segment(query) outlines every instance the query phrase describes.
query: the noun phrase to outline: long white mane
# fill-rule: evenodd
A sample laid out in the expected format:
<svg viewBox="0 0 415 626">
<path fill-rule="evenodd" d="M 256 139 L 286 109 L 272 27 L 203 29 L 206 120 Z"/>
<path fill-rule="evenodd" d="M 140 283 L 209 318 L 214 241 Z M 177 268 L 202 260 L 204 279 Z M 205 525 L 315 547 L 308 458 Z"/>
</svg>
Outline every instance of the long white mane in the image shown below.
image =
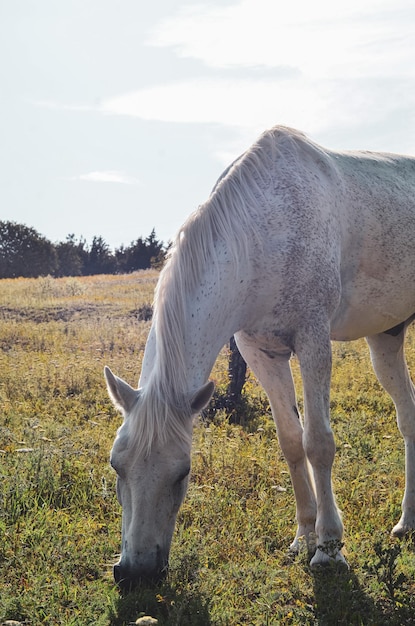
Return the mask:
<svg viewBox="0 0 415 626">
<path fill-rule="evenodd" d="M 261 135 L 259 139 L 219 180 L 208 200 L 190 216 L 177 234 L 166 264 L 161 273 L 155 293 L 153 322 L 156 336 L 156 357 L 151 375 L 137 405 L 137 414 L 133 422 L 135 431 L 134 444 L 138 451 L 148 452 L 155 438 L 165 440 L 170 436 L 187 441 L 188 435 L 184 425 L 187 417 L 191 414 L 190 401 L 186 384 L 187 378 L 185 344 L 184 340 L 187 324 L 187 300 L 206 272 L 217 272 L 217 256 L 214 251 L 220 241 L 225 244 L 235 269 L 235 285 L 241 268 L 245 268 L 249 257 L 249 245 L 254 237 L 260 237 L 257 231 L 258 215 L 262 206 L 267 203 L 274 192 L 274 175 L 277 153 L 278 134 L 281 129 L 277 127 Z"/>
</svg>

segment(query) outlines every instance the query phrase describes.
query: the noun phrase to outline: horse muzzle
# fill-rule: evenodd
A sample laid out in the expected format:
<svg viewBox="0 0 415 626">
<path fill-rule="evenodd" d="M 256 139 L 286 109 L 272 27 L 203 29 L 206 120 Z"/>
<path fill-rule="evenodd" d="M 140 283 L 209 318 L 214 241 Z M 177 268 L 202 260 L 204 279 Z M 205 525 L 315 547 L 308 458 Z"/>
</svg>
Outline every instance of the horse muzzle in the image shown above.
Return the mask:
<svg viewBox="0 0 415 626">
<path fill-rule="evenodd" d="M 134 567 L 123 565 L 121 561 L 113 566 L 113 573 L 115 582 L 123 593 L 127 593 L 139 586 L 154 586 L 161 582 L 166 577 L 168 570 L 168 565 L 167 561 L 164 565 L 160 564 L 154 567 L 144 566 Z"/>
</svg>

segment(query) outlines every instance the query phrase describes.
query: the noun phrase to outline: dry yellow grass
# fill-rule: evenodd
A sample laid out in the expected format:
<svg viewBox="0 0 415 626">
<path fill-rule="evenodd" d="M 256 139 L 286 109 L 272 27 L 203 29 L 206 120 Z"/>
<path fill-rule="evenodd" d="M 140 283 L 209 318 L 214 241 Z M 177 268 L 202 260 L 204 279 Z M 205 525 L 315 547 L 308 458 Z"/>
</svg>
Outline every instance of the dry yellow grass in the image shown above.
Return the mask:
<svg viewBox="0 0 415 626">
<path fill-rule="evenodd" d="M 158 588 L 143 588 L 122 599 L 112 581 L 111 570 L 120 542 L 120 510 L 115 497 L 114 476 L 107 459 L 120 419 L 108 401 L 101 371 L 105 363 L 132 384 L 137 382 L 149 323 L 137 320 L 137 310 L 152 301 L 157 272 L 147 271 L 125 276 L 104 276 L 70 279 L 21 279 L 0 281 L 0 567 L 4 574 L 0 582 L 0 622 L 12 618 L 25 624 L 122 626 L 146 614 L 169 626 L 297 624 L 397 624 L 414 624 L 415 558 L 412 539 L 392 543 L 387 533 L 397 519 L 403 486 L 403 444 L 396 428 L 392 403 L 375 381 L 364 342 L 335 345 L 332 393 L 332 418 L 338 449 L 335 466 L 335 488 L 344 517 L 350 573 L 311 574 L 306 556 L 288 562 L 285 550 L 294 533 L 294 499 L 287 471 L 260 388 L 250 375 L 245 392 L 255 411 L 255 429 L 228 425 L 221 414 L 208 426 L 201 423 L 195 428 L 192 480 L 178 523 L 171 554 L 171 572 L 166 582 Z M 219 385 L 226 385 L 227 357 L 224 349 L 212 375 Z M 410 366 L 415 369 L 415 340 L 411 330 L 407 350 Z M 301 387 L 295 358 L 293 365 L 301 405 Z"/>
</svg>

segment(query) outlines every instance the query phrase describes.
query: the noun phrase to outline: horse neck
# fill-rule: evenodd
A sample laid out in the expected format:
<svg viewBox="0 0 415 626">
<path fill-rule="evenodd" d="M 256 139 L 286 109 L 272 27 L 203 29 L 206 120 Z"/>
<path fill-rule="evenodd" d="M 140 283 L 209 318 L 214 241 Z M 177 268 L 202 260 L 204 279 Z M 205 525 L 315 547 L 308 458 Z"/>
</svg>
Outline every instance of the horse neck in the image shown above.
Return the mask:
<svg viewBox="0 0 415 626">
<path fill-rule="evenodd" d="M 166 394 L 170 397 L 190 396 L 202 386 L 208 379 L 215 361 L 221 349 L 241 326 L 244 313 L 242 303 L 243 288 L 235 283 L 235 276 L 231 266 L 218 269 L 207 271 L 201 281 L 193 288 L 191 293 L 183 293 L 178 301 L 177 308 L 161 304 L 156 308 L 157 312 L 148 337 L 140 380 L 140 386 L 151 385 L 166 385 Z"/>
<path fill-rule="evenodd" d="M 189 381 L 192 381 L 192 389 L 197 389 L 207 381 L 219 352 L 240 327 L 241 305 L 237 303 L 230 285 L 219 290 L 216 285 L 211 289 L 199 288 L 195 298 L 191 298 L 189 302 L 188 324 L 185 330 L 185 340 Z"/>
</svg>

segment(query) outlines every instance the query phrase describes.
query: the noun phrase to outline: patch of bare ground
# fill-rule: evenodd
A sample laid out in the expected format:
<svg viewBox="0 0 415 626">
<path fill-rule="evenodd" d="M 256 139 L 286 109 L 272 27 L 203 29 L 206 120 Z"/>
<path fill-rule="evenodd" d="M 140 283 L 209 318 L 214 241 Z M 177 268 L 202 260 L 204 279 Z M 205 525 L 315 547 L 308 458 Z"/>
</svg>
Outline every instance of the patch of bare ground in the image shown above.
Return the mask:
<svg viewBox="0 0 415 626">
<path fill-rule="evenodd" d="M 47 306 L 39 308 L 0 306 L 0 319 L 7 320 L 29 321 L 37 323 L 42 323 L 54 321 L 68 322 L 91 318 L 92 315 L 101 318 L 110 315 L 117 318 L 133 317 L 136 315 L 136 311 L 127 312 L 111 304 L 99 303 L 95 304 L 85 303 L 65 306 Z"/>
</svg>

